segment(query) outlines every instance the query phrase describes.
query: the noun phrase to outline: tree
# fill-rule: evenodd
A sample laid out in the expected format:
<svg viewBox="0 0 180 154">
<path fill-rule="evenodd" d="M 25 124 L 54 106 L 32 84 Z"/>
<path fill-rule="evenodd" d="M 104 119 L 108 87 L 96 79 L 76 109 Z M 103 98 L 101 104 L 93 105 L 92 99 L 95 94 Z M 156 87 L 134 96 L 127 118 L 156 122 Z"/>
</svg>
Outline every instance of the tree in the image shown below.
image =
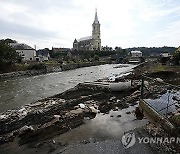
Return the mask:
<svg viewBox="0 0 180 154">
<path fill-rule="evenodd" d="M 180 65 L 180 47 L 174 52 L 173 56 L 173 60 L 175 65 Z"/>
<path fill-rule="evenodd" d="M 8 38 L 4 40 L 3 41 L 8 44 L 9 43 L 18 43 L 16 42 L 18 41 L 14 40 Z"/>
<path fill-rule="evenodd" d="M 94 59 L 95 61 L 99 61 L 99 56 L 98 55 L 94 55 Z"/>
<path fill-rule="evenodd" d="M 4 70 L 8 67 L 12 66 L 15 62 L 19 62 L 21 59 L 21 58 L 17 52 L 14 50 L 16 49 L 14 49 L 8 45 L 9 41 L 10 40 L 6 41 L 8 40 L 0 40 L 0 70 Z"/>
</svg>

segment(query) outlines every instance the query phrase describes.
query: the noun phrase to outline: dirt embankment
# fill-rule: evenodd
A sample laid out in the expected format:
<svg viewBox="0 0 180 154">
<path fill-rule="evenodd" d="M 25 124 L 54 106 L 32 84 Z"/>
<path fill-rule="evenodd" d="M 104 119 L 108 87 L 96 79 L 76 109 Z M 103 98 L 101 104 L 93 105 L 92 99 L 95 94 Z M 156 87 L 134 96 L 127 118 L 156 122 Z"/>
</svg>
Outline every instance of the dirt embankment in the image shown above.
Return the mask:
<svg viewBox="0 0 180 154">
<path fill-rule="evenodd" d="M 80 84 L 75 87 L 63 93 L 41 100 L 34 103 L 25 105 L 21 109 L 17 110 L 10 110 L 1 114 L 0 117 L 0 143 L 2 144 L 7 142 L 12 141 L 17 137 L 20 139 L 19 143 L 22 144 L 30 142 L 35 142 L 42 141 L 46 139 L 50 138 L 58 134 L 61 134 L 84 123 L 84 117 L 94 118 L 98 112 L 105 113 L 109 113 L 110 110 L 116 110 L 126 108 L 131 105 L 135 105 L 140 95 L 139 86 L 134 86 L 131 90 L 120 92 L 111 92 L 109 88 L 101 86 L 93 85 Z"/>
</svg>

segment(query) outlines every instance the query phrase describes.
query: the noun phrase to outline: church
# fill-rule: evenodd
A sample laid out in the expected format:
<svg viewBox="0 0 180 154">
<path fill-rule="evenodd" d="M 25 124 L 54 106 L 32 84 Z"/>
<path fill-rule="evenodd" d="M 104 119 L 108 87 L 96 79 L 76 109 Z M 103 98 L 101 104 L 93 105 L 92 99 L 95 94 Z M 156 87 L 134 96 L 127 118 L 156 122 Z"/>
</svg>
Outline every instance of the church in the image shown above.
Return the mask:
<svg viewBox="0 0 180 154">
<path fill-rule="evenodd" d="M 100 30 L 100 25 L 97 14 L 97 10 L 96 9 L 94 21 L 92 25 L 92 36 L 84 37 L 79 39 L 75 39 L 73 43 L 73 50 L 99 50 L 101 49 L 101 45 Z"/>
</svg>

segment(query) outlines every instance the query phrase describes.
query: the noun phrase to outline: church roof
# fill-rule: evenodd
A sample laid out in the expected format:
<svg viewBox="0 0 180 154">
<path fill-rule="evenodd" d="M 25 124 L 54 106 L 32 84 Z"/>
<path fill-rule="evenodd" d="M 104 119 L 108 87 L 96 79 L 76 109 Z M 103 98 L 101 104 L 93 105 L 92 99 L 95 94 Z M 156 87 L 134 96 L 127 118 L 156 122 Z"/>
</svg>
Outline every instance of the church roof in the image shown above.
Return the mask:
<svg viewBox="0 0 180 154">
<path fill-rule="evenodd" d="M 99 24 L 97 13 L 97 9 L 96 9 L 94 22 L 95 24 Z"/>
<path fill-rule="evenodd" d="M 79 42 L 75 39 L 74 42 L 75 43 Z"/>
<path fill-rule="evenodd" d="M 79 39 L 78 38 L 78 42 L 88 40 L 92 39 L 92 36 L 86 36 L 88 37 L 83 37 Z"/>
</svg>

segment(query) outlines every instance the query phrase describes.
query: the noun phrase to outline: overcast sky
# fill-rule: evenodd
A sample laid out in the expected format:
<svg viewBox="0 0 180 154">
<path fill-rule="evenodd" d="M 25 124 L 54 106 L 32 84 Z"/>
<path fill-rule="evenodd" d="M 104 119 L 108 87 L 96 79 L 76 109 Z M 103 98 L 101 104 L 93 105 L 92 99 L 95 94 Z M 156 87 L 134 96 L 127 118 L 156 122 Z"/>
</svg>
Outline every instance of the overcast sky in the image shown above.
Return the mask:
<svg viewBox="0 0 180 154">
<path fill-rule="evenodd" d="M 95 8 L 97 8 L 98 16 L 101 27 L 101 36 L 102 46 L 108 45 L 113 47 L 118 46 L 122 47 L 122 48 L 143 46 L 150 47 L 171 46 L 178 47 L 180 44 L 180 0 L 0 0 L 0 39 L 9 38 L 15 39 L 20 43 L 25 43 L 33 47 L 36 45 L 38 49 L 47 47 L 51 49 L 52 47 L 67 47 L 72 48 L 72 44 L 75 38 L 79 38 L 92 35 L 92 25 L 95 14 Z"/>
</svg>

